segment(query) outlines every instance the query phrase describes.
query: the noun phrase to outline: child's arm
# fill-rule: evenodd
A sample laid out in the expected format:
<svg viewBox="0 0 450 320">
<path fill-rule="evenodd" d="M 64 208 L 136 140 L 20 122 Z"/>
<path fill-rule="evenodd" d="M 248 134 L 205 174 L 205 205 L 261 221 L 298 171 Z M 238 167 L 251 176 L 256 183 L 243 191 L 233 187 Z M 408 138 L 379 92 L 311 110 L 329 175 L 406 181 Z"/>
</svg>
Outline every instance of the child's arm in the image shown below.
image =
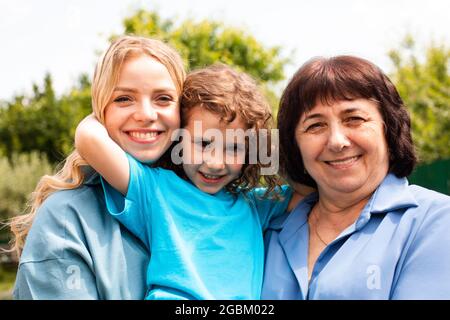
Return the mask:
<svg viewBox="0 0 450 320">
<path fill-rule="evenodd" d="M 110 185 L 124 195 L 126 195 L 129 181 L 129 165 L 127 157 L 125 153 L 110 137 L 105 127 L 91 114 L 81 121 L 76 129 L 75 138 L 75 146 L 81 157 L 87 161 L 89 165 L 93 167 Z"/>
</svg>

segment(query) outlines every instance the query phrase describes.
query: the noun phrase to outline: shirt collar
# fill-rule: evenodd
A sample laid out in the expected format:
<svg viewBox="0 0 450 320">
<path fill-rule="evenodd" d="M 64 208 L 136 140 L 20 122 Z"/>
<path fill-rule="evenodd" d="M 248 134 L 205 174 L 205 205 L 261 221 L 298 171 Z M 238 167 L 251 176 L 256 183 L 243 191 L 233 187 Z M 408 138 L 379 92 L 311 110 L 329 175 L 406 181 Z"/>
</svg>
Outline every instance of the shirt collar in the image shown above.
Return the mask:
<svg viewBox="0 0 450 320">
<path fill-rule="evenodd" d="M 390 172 L 385 178 L 372 196 L 369 202 L 370 213 L 383 213 L 409 207 L 417 207 L 418 204 L 408 187 L 408 182 L 406 178 L 399 178 Z"/>
<path fill-rule="evenodd" d="M 390 173 L 384 179 L 372 196 L 362 211 L 353 228 L 360 229 L 368 222 L 372 214 L 384 213 L 404 208 L 415 207 L 419 205 L 409 190 L 408 186 L 408 182 L 406 178 L 399 178 Z M 283 229 L 282 233 L 284 238 L 288 238 L 307 222 L 308 215 L 312 207 L 318 200 L 318 193 L 314 192 L 303 199 L 284 221 L 275 221 L 271 224 L 270 229 L 276 230 Z"/>
<path fill-rule="evenodd" d="M 363 228 L 368 222 L 373 214 L 381 214 L 401 209 L 404 209 L 412 207 L 417 207 L 418 205 L 414 197 L 409 190 L 408 186 L 408 182 L 406 178 L 399 178 L 389 172 L 375 191 L 368 202 L 363 209 L 360 215 L 353 225 L 349 226 L 349 232 Z"/>
</svg>

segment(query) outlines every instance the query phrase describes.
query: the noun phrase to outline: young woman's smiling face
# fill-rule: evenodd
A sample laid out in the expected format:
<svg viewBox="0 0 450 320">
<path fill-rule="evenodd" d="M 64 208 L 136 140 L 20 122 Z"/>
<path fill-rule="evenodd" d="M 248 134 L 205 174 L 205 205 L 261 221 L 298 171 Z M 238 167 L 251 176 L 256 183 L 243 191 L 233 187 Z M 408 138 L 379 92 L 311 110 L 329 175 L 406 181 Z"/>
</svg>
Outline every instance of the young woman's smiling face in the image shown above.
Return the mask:
<svg viewBox="0 0 450 320">
<path fill-rule="evenodd" d="M 240 176 L 245 158 L 245 143 L 241 143 L 236 139 L 228 139 L 232 141 L 227 141 L 227 132 L 237 132 L 232 130 L 238 130 L 243 133 L 246 130 L 244 122 L 238 116 L 230 123 L 222 121 L 219 116 L 206 110 L 201 107 L 195 107 L 189 111 L 187 125 L 183 128 L 187 133 L 183 140 L 183 152 L 185 152 L 183 159 L 183 168 L 185 173 L 192 183 L 204 192 L 211 194 L 215 194 L 231 182 Z M 223 137 L 218 140 L 217 137 Z M 208 133 L 216 133 L 213 135 Z"/>
<path fill-rule="evenodd" d="M 172 142 L 171 138 L 173 131 L 179 128 L 180 123 L 178 93 L 175 85 L 166 67 L 148 55 L 142 54 L 137 56 L 128 58 L 124 63 L 121 70 L 118 83 L 114 89 L 111 99 L 105 110 L 105 126 L 111 138 L 127 152 L 142 162 L 154 162 L 168 149 Z"/>
<path fill-rule="evenodd" d="M 330 105 L 316 104 L 312 110 L 302 115 L 296 129 L 296 138 L 302 157 L 306 171 L 316 182 L 320 191 L 329 193 L 331 192 L 344 194 L 353 192 L 370 193 L 378 186 L 387 174 L 389 166 L 388 148 L 384 132 L 384 122 L 375 102 L 363 99 L 348 101 L 338 101 Z"/>
</svg>

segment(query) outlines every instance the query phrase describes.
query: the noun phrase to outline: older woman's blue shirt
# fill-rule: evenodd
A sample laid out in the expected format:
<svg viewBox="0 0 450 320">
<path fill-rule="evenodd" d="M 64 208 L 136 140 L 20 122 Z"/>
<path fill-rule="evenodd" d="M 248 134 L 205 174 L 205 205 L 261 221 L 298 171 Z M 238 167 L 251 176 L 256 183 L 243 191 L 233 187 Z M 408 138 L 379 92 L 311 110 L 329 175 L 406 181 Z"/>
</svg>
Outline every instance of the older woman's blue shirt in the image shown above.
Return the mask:
<svg viewBox="0 0 450 320">
<path fill-rule="evenodd" d="M 266 234 L 266 256 L 264 282 L 262 293 L 262 299 L 450 299 L 450 197 L 415 185 L 409 185 L 406 178 L 400 179 L 389 173 L 375 192 L 362 211 L 358 219 L 325 248 L 316 261 L 309 285 L 307 265 L 309 233 L 307 219 L 311 209 L 318 199 L 316 192 L 306 198 L 290 213 L 274 221 Z"/>
</svg>

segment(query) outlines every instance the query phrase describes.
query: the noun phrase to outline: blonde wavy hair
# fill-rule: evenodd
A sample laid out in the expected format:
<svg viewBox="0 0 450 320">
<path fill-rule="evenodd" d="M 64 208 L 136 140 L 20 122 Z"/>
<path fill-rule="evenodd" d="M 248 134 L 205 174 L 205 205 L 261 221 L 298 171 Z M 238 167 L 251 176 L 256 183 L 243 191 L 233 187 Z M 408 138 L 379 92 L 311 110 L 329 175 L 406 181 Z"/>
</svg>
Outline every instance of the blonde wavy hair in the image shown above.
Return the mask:
<svg viewBox="0 0 450 320">
<path fill-rule="evenodd" d="M 92 102 L 93 112 L 100 122 L 104 123 L 105 110 L 110 101 L 114 88 L 118 82 L 122 65 L 131 57 L 142 55 L 147 55 L 158 61 L 166 67 L 176 87 L 178 94 L 181 95 L 184 81 L 186 75 L 183 62 L 179 54 L 172 48 L 160 40 L 128 35 L 120 37 L 113 41 L 109 47 L 99 60 L 96 66 L 92 83 Z M 10 245 L 10 251 L 14 251 L 20 256 L 27 236 L 38 209 L 45 200 L 55 191 L 78 188 L 83 182 L 85 177 L 82 170 L 87 164 L 75 150 L 64 161 L 61 169 L 55 175 L 46 175 L 41 178 L 32 194 L 27 213 L 12 218 L 8 224 L 13 235 Z"/>
<path fill-rule="evenodd" d="M 210 66 L 190 72 L 187 76 L 185 81 L 180 105 L 181 113 L 181 127 L 186 126 L 191 110 L 196 107 L 200 107 L 219 116 L 221 120 L 230 123 L 237 117 L 241 118 L 248 129 L 253 129 L 257 134 L 260 129 L 267 129 L 267 150 L 271 151 L 271 130 L 273 126 L 273 119 L 270 106 L 255 80 L 247 74 L 236 70 L 224 64 L 215 64 Z M 279 177 L 274 175 L 261 175 L 261 168 L 265 166 L 260 161 L 259 156 L 256 164 L 249 164 L 248 160 L 243 166 L 240 177 L 226 186 L 227 190 L 234 193 L 243 191 L 244 193 L 263 184 L 268 188 L 265 197 L 271 193 L 274 198 L 279 198 L 277 194 L 272 192 L 280 183 Z M 258 150 L 261 142 L 257 141 Z M 248 148 L 247 150 L 246 160 L 248 159 Z"/>
</svg>

